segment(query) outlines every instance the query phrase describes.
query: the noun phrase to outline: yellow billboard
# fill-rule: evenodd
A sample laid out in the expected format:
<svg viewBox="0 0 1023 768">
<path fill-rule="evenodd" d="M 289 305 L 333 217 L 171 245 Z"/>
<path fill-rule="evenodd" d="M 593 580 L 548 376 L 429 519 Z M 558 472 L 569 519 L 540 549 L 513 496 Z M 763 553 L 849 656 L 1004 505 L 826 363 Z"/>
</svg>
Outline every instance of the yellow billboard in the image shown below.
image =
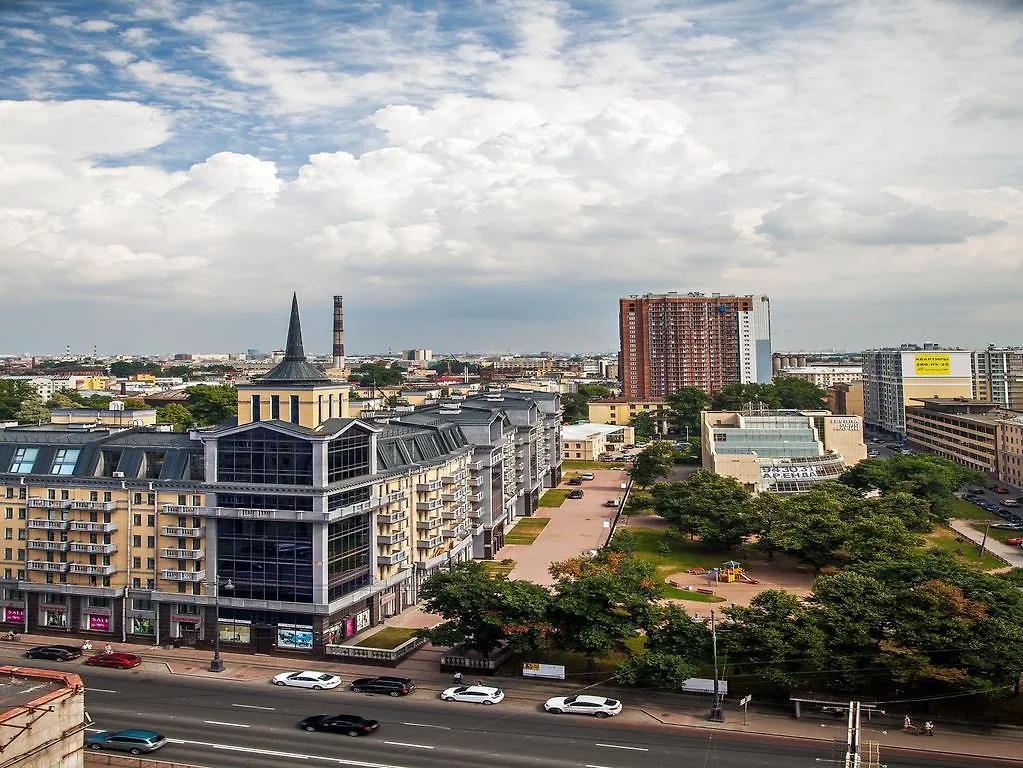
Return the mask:
<svg viewBox="0 0 1023 768">
<path fill-rule="evenodd" d="M 951 376 L 951 359 L 949 353 L 929 353 L 927 354 L 916 354 L 914 357 L 914 370 L 915 376 L 921 377 L 932 376 Z"/>
</svg>

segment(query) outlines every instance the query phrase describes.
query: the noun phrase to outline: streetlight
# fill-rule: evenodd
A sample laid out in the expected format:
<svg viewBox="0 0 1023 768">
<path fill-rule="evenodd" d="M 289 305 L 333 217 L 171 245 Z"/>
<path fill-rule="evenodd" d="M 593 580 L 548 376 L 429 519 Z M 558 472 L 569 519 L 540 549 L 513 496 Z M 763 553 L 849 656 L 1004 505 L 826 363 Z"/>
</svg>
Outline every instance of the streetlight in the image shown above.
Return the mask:
<svg viewBox="0 0 1023 768">
<path fill-rule="evenodd" d="M 223 588 L 229 592 L 233 591 L 234 586 L 230 578 L 226 578 L 222 583 L 218 575 L 214 581 L 206 581 L 207 590 L 211 585 L 214 587 L 215 609 L 215 620 L 213 632 L 214 636 L 214 655 L 210 663 L 209 671 L 218 673 L 224 671 L 225 666 L 220 654 L 219 614 L 220 606 L 220 589 Z"/>
<path fill-rule="evenodd" d="M 719 686 L 719 677 L 716 624 L 715 611 L 711 609 L 712 646 L 713 652 L 714 682 L 714 701 L 708 719 L 709 721 L 723 723 L 725 719 L 723 711 L 722 702 L 723 697 L 720 693 Z"/>
</svg>

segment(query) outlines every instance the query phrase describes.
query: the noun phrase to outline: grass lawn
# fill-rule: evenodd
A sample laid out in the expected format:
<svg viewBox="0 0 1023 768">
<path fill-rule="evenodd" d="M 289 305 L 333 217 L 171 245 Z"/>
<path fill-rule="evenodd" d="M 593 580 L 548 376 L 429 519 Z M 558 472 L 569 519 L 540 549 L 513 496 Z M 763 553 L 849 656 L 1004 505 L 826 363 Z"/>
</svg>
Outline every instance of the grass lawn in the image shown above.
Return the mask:
<svg viewBox="0 0 1023 768">
<path fill-rule="evenodd" d="M 496 576 L 501 575 L 508 576 L 515 566 L 517 562 L 508 558 L 500 561 L 493 560 L 483 561 L 485 569 L 490 573 Z"/>
<path fill-rule="evenodd" d="M 625 463 L 620 462 L 587 461 L 581 460 L 564 460 L 562 463 L 563 470 L 575 469 L 580 470 L 605 469 L 625 469 Z"/>
<path fill-rule="evenodd" d="M 663 590 L 663 597 L 673 599 L 683 600 L 695 602 L 712 603 L 724 602 L 727 598 L 717 595 L 711 595 L 698 592 L 685 590 L 680 588 L 665 584 Z M 693 576 L 693 587 L 701 587 L 705 586 L 705 579 L 699 576 Z"/>
<path fill-rule="evenodd" d="M 975 505 L 957 498 L 953 500 L 953 516 L 962 519 L 981 521 L 998 520 L 999 518 L 994 514 Z"/>
<path fill-rule="evenodd" d="M 553 508 L 561 506 L 567 497 L 569 490 L 560 488 L 552 488 L 545 492 L 539 501 L 539 506 Z"/>
<path fill-rule="evenodd" d="M 663 531 L 640 528 L 629 528 L 636 543 L 636 555 L 655 565 L 657 578 L 662 582 L 672 574 L 686 571 L 690 568 L 713 568 L 730 559 L 741 559 L 734 553 L 725 553 L 705 550 L 698 543 L 676 538 L 665 538 Z M 703 602 L 721 602 L 724 598 L 683 590 L 665 585 L 664 595 L 671 598 Z M 701 577 L 693 576 L 693 586 L 702 586 Z M 667 547 L 662 551 L 661 542 L 667 542 Z"/>
<path fill-rule="evenodd" d="M 957 536 L 951 531 L 939 528 L 925 537 L 928 544 L 936 548 L 941 549 L 955 556 L 957 560 L 964 564 L 983 570 L 990 570 L 1003 567 L 1004 563 L 989 553 L 985 551 L 982 558 L 977 556 L 979 545 Z"/>
<path fill-rule="evenodd" d="M 410 628 L 387 627 L 354 644 L 360 647 L 367 647 L 383 649 L 395 649 L 415 636 L 417 630 Z"/>
<path fill-rule="evenodd" d="M 520 519 L 515 526 L 505 537 L 505 544 L 526 545 L 531 544 L 543 530 L 549 522 L 548 518 L 529 517 Z"/>
</svg>

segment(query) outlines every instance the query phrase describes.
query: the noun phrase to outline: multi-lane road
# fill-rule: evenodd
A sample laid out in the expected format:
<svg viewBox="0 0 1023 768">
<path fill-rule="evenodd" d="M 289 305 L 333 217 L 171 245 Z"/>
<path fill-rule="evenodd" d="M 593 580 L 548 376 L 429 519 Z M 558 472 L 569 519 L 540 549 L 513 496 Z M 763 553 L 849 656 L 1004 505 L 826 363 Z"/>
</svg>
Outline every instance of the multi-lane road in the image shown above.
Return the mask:
<svg viewBox="0 0 1023 768">
<path fill-rule="evenodd" d="M 683 766 L 730 768 L 796 768 L 821 765 L 841 757 L 825 742 L 804 742 L 654 725 L 627 714 L 611 720 L 544 714 L 539 706 L 513 702 L 491 707 L 440 702 L 434 693 L 421 690 L 401 699 L 346 692 L 278 688 L 265 683 L 173 676 L 153 665 L 129 671 L 105 670 L 33 660 L 32 665 L 77 671 L 86 682 L 86 708 L 96 730 L 142 727 L 162 731 L 172 742 L 160 752 L 161 759 L 213 768 L 266 768 L 293 765 L 354 766 L 364 768 L 437 768 L 450 765 L 518 768 L 677 768 Z M 300 731 L 295 723 L 310 714 L 348 712 L 380 720 L 380 730 L 369 736 L 356 738 Z M 952 756 L 884 759 L 889 768 L 956 768 L 972 764 Z"/>
</svg>

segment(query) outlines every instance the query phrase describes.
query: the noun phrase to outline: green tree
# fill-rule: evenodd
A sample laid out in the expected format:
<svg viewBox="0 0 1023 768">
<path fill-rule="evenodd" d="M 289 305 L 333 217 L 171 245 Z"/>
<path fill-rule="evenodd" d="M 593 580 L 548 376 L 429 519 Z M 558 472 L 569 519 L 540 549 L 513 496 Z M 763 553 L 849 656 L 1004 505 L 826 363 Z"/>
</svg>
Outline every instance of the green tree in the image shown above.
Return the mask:
<svg viewBox="0 0 1023 768">
<path fill-rule="evenodd" d="M 701 389 L 693 387 L 684 387 L 666 396 L 666 403 L 669 409 L 668 417 L 673 426 L 674 431 L 680 435 L 688 434 L 691 440 L 698 441 L 701 433 L 701 413 L 710 406 L 710 399 L 706 392 Z"/>
<path fill-rule="evenodd" d="M 648 440 L 657 434 L 657 429 L 654 420 L 648 411 L 641 411 L 631 421 L 631 425 L 634 429 L 636 437 Z"/>
<path fill-rule="evenodd" d="M 31 394 L 23 399 L 15 412 L 14 417 L 19 423 L 34 423 L 38 424 L 50 422 L 51 412 L 46 408 L 37 392 L 33 389 Z"/>
<path fill-rule="evenodd" d="M 109 366 L 109 375 L 120 378 L 126 378 L 135 374 L 149 374 L 160 377 L 163 373 L 163 368 L 158 364 L 146 361 L 116 361 Z"/>
<path fill-rule="evenodd" d="M 173 424 L 176 431 L 183 431 L 193 425 L 194 421 L 192 414 L 187 407 L 180 403 L 173 402 L 166 405 L 158 407 L 156 416 L 159 423 L 169 424 Z"/>
<path fill-rule="evenodd" d="M 138 398 L 129 398 L 131 397 L 122 399 L 125 409 L 149 409 L 149 405 L 145 401 Z"/>
<path fill-rule="evenodd" d="M 756 530 L 756 521 L 751 494 L 735 479 L 699 469 L 683 482 L 658 484 L 652 491 L 654 511 L 684 533 L 698 535 L 705 546 L 712 549 L 731 549 Z"/>
<path fill-rule="evenodd" d="M 675 452 L 672 444 L 665 441 L 653 441 L 636 456 L 632 467 L 629 471 L 632 479 L 640 488 L 648 488 L 657 480 L 668 476 L 674 466 Z"/>
<path fill-rule="evenodd" d="M 46 402 L 46 407 L 52 409 L 72 409 L 82 407 L 80 403 L 76 401 L 67 395 L 64 390 L 58 390 L 53 395 L 50 400 Z"/>
<path fill-rule="evenodd" d="M 681 657 L 673 654 L 646 651 L 627 659 L 615 668 L 615 678 L 620 684 L 646 688 L 656 688 L 679 691 L 684 689 L 687 680 L 695 676 L 698 668 Z"/>
<path fill-rule="evenodd" d="M 400 384 L 403 380 L 403 373 L 399 368 L 384 364 L 366 362 L 351 370 L 349 381 L 355 381 L 366 387 L 372 384 L 378 387 L 393 386 Z"/>
<path fill-rule="evenodd" d="M 931 455 L 915 454 L 910 456 L 897 455 L 884 459 L 867 459 L 846 470 L 840 478 L 840 482 L 862 491 L 877 489 L 884 493 L 892 491 L 902 491 L 927 501 L 936 520 L 943 520 L 953 513 L 953 492 L 964 485 L 984 482 L 983 475 L 959 466 L 946 459 Z"/>
<path fill-rule="evenodd" d="M 679 657 L 694 666 L 700 666 L 711 661 L 711 633 L 706 623 L 696 620 L 680 606 L 675 604 L 668 604 L 658 607 L 654 610 L 646 627 L 647 642 L 645 647 L 647 651 L 666 654 Z"/>
<path fill-rule="evenodd" d="M 188 400 L 188 409 L 196 425 L 201 426 L 218 424 L 233 418 L 237 416 L 237 387 L 226 385 L 212 385 L 198 384 L 185 389 Z"/>
<path fill-rule="evenodd" d="M 774 560 L 774 553 L 784 548 L 778 539 L 785 519 L 785 513 L 784 509 L 785 497 L 775 494 L 766 492 L 760 494 L 753 499 L 752 515 L 757 540 L 756 545 L 758 549 L 767 553 L 769 560 Z"/>
<path fill-rule="evenodd" d="M 837 483 L 817 483 L 807 492 L 787 497 L 781 507 L 783 513 L 775 532 L 775 541 L 781 549 L 813 567 L 816 572 L 835 561 L 838 550 L 846 540 L 848 510 L 858 504 L 859 498 L 847 488 Z"/>
<path fill-rule="evenodd" d="M 9 379 L 0 379 L 0 421 L 8 421 L 16 419 L 16 415 L 25 400 L 39 397 L 37 392 L 28 382 Z"/>
<path fill-rule="evenodd" d="M 922 540 L 909 531 L 901 519 L 892 515 L 882 514 L 860 516 L 852 522 L 847 524 L 844 541 L 842 547 L 851 560 L 869 560 L 881 558 L 897 558 L 910 549 L 921 544 Z"/>
<path fill-rule="evenodd" d="M 563 395 L 561 401 L 563 412 L 563 422 L 572 423 L 582 421 L 588 421 L 589 417 L 588 404 L 590 400 L 608 397 L 611 393 L 610 389 L 601 385 L 579 384 L 576 392 Z"/>
<path fill-rule="evenodd" d="M 752 404 L 756 408 L 778 409 L 782 406 L 776 389 L 770 384 L 744 383 L 734 383 L 725 386 L 711 397 L 711 406 L 712 410 L 735 411 L 741 411 Z"/>
<path fill-rule="evenodd" d="M 827 392 L 811 382 L 790 376 L 781 375 L 775 378 L 773 386 L 781 408 L 804 410 L 820 410 L 826 407 Z"/>
<path fill-rule="evenodd" d="M 636 636 L 639 629 L 649 624 L 649 617 L 661 590 L 652 564 L 629 554 L 608 551 L 604 549 L 594 557 L 582 556 L 551 565 L 550 572 L 555 580 L 552 599 L 548 612 L 548 621 L 555 646 L 563 650 L 578 652 L 586 655 L 588 676 L 592 676 L 596 658 L 623 647 L 626 641 Z"/>
<path fill-rule="evenodd" d="M 426 612 L 441 615 L 445 622 L 417 634 L 440 646 L 463 646 L 487 655 L 507 642 L 521 651 L 537 647 L 543 633 L 545 616 L 551 597 L 544 587 L 528 582 L 507 580 L 507 576 L 491 574 L 482 562 L 476 560 L 457 564 L 430 576 L 423 584 L 421 594 Z"/>
</svg>

